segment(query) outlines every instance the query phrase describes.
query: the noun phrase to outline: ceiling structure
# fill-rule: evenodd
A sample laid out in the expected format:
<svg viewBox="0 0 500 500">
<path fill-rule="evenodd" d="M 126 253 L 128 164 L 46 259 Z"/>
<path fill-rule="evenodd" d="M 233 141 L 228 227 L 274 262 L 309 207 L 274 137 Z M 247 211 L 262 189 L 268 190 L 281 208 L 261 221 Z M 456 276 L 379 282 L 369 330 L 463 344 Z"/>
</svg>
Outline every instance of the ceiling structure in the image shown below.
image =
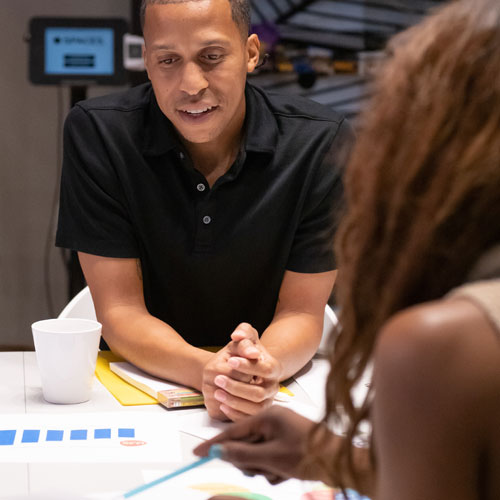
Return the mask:
<svg viewBox="0 0 500 500">
<path fill-rule="evenodd" d="M 381 0 L 375 1 L 353 0 L 251 0 L 253 24 L 272 23 L 276 25 L 282 41 L 291 41 L 335 49 L 353 50 L 354 51 L 375 49 L 380 47 L 388 37 L 417 22 L 430 9 L 439 5 L 442 1 L 432 0 Z"/>
<path fill-rule="evenodd" d="M 251 0 L 252 10 L 252 25 L 259 25 L 271 23 L 278 33 L 281 42 L 326 48 L 333 50 L 334 54 L 355 58 L 358 52 L 382 49 L 389 37 L 416 23 L 430 10 L 442 4 L 444 0 L 379 0 L 375 1 L 353 0 Z M 253 77 L 252 81 L 267 89 L 302 95 L 334 108 L 354 120 L 369 95 L 366 78 L 356 75 L 335 75 L 318 78 L 314 86 L 309 89 L 302 88 L 297 82 L 297 74 L 262 73 Z"/>
</svg>

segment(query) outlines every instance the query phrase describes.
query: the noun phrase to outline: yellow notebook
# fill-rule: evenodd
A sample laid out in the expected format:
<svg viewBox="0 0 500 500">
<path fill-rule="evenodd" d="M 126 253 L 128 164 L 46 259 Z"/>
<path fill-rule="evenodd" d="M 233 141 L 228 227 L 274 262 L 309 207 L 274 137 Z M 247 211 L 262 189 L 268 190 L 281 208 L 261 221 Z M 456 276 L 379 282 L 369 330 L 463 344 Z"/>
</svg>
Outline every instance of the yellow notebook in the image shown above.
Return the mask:
<svg viewBox="0 0 500 500">
<path fill-rule="evenodd" d="M 108 363 L 124 361 L 124 359 L 110 351 L 99 351 L 96 366 L 96 376 L 100 381 L 122 405 L 126 406 L 137 405 L 143 405 L 158 404 L 158 400 L 152 397 L 141 390 L 133 386 L 111 371 Z"/>
</svg>

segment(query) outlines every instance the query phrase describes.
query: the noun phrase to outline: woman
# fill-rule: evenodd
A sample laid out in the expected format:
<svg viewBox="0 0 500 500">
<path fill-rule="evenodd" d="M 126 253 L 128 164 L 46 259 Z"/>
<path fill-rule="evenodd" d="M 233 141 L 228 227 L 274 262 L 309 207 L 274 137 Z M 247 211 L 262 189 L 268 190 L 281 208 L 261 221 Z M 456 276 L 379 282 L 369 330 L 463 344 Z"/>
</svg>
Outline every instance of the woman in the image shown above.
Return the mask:
<svg viewBox="0 0 500 500">
<path fill-rule="evenodd" d="M 332 485 L 353 486 L 379 500 L 500 499 L 500 286 L 500 138 L 500 2 L 496 0 L 456 0 L 395 39 L 390 46 L 390 56 L 377 81 L 374 99 L 364 118 L 361 135 L 346 174 L 347 211 L 337 242 L 340 269 L 338 289 L 342 329 L 335 346 L 327 388 L 327 411 L 323 423 L 317 426 L 291 412 L 276 408 L 241 422 L 195 450 L 202 456 L 214 442 L 221 444 L 224 458 L 247 472 L 265 474 L 273 483 L 290 477 L 321 479 Z M 372 360 L 374 364 L 374 380 L 363 406 L 355 409 L 349 393 Z M 372 423 L 371 453 L 350 445 L 364 419 Z M 341 439 L 327 430 L 333 421 L 347 421 L 347 438 Z"/>
</svg>

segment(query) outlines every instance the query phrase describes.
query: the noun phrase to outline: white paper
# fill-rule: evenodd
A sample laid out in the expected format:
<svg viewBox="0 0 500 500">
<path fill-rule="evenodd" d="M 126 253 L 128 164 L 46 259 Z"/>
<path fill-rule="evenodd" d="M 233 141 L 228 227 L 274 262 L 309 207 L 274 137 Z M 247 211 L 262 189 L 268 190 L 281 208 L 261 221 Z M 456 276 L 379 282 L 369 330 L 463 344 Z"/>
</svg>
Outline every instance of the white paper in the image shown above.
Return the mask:
<svg viewBox="0 0 500 500">
<path fill-rule="evenodd" d="M 128 413 L 84 413 L 62 414 L 14 414 L 2 415 L 0 422 L 0 462 L 21 463 L 58 462 L 179 462 L 182 458 L 179 431 L 177 425 L 179 419 L 168 415 L 134 412 Z M 9 444 L 14 431 L 14 441 Z M 36 442 L 25 442 L 31 439 Z"/>
<path fill-rule="evenodd" d="M 207 411 L 203 411 L 183 417 L 181 422 L 179 422 L 179 430 L 187 434 L 206 440 L 211 439 L 227 428 L 231 424 L 228 422 L 224 422 L 210 418 Z"/>
<path fill-rule="evenodd" d="M 181 386 L 150 375 L 141 370 L 131 363 L 125 362 L 110 362 L 110 369 L 119 376 L 131 384 L 139 388 L 156 399 L 158 399 L 158 392 L 160 391 L 180 388 Z"/>
<path fill-rule="evenodd" d="M 206 440 L 213 438 L 228 427 L 232 423 L 219 421 L 209 417 L 207 412 L 205 411 L 185 416 L 179 423 L 179 430 L 187 434 Z M 320 409 L 315 406 L 302 403 L 291 398 L 288 402 L 283 402 L 275 401 L 273 404 L 288 408 L 305 417 L 318 422 L 322 417 L 322 413 Z"/>
<path fill-rule="evenodd" d="M 314 405 L 303 403 L 299 401 L 294 400 L 289 402 L 281 402 L 275 401 L 274 404 L 280 406 L 290 409 L 302 416 L 314 421 L 318 422 L 322 419 L 323 415 L 323 411 L 318 407 Z"/>
<path fill-rule="evenodd" d="M 292 479 L 275 486 L 270 485 L 263 476 L 249 477 L 244 475 L 241 471 L 227 464 L 220 462 L 215 466 L 211 466 L 212 462 L 208 464 L 171 479 L 137 495 L 137 500 L 163 500 L 167 498 L 187 500 L 207 500 L 217 494 L 240 493 L 251 494 L 255 500 L 332 500 L 332 490 L 319 482 L 303 481 Z M 145 470 L 143 474 L 145 482 L 150 482 L 173 471 L 161 470 Z"/>
</svg>

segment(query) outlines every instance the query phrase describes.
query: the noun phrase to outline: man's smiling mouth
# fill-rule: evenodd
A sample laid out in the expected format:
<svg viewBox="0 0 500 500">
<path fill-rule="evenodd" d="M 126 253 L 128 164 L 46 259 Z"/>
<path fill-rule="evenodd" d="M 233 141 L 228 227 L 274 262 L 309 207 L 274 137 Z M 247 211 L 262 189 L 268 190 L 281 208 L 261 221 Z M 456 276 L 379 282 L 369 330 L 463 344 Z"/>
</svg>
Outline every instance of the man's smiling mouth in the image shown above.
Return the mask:
<svg viewBox="0 0 500 500">
<path fill-rule="evenodd" d="M 218 108 L 218 106 L 205 106 L 195 109 L 179 109 L 179 112 L 189 116 L 194 117 L 206 115 Z"/>
</svg>

